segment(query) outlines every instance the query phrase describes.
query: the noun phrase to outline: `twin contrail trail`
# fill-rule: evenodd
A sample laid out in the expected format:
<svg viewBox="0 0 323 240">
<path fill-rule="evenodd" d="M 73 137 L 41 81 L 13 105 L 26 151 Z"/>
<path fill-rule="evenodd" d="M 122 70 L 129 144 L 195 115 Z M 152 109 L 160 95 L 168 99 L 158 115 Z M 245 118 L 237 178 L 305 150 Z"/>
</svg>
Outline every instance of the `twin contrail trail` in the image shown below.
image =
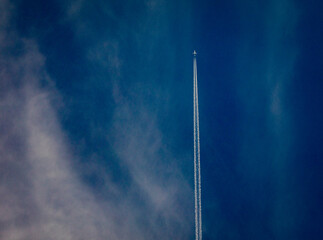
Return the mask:
<svg viewBox="0 0 323 240">
<path fill-rule="evenodd" d="M 194 118 L 193 122 L 194 126 L 194 185 L 195 207 L 195 240 L 202 240 L 202 225 L 201 202 L 201 182 L 200 159 L 200 147 L 199 124 L 199 116 L 198 97 L 197 74 L 197 66 L 196 57 L 197 53 L 194 49 L 193 56 L 193 97 L 194 95 L 193 102 L 194 108 L 193 112 Z"/>
</svg>

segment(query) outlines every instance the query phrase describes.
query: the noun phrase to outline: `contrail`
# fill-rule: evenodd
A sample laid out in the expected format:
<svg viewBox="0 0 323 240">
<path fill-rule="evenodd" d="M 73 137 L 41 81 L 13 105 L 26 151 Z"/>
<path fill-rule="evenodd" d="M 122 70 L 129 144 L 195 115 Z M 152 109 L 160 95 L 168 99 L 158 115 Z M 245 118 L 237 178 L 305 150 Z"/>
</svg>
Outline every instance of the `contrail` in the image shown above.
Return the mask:
<svg viewBox="0 0 323 240">
<path fill-rule="evenodd" d="M 198 156 L 198 176 L 199 194 L 199 230 L 200 240 L 202 240 L 202 224 L 201 207 L 201 177 L 200 158 L 200 144 L 199 119 L 199 115 L 198 98 L 198 94 L 197 75 L 197 67 L 196 70 L 196 106 L 197 124 L 197 134 Z"/>
<path fill-rule="evenodd" d="M 196 50 L 193 53 L 193 80 L 194 110 L 194 118 L 193 122 L 194 126 L 194 185 L 195 207 L 195 240 L 202 240 L 202 224 L 201 201 L 201 182 L 200 159 L 200 147 L 199 124 L 199 119 L 198 96 L 197 75 Z M 196 159 L 197 156 L 197 161 Z"/>
<path fill-rule="evenodd" d="M 196 63 L 195 50 L 193 54 L 194 55 L 193 62 L 193 97 L 194 95 L 193 104 L 193 112 L 194 110 L 193 116 L 194 120 L 193 121 L 194 127 L 193 125 L 194 131 L 194 190 L 195 208 L 195 239 L 198 240 L 199 236 L 198 231 L 198 220 L 197 201 L 197 183 L 196 156 L 196 100 L 195 81 Z"/>
</svg>

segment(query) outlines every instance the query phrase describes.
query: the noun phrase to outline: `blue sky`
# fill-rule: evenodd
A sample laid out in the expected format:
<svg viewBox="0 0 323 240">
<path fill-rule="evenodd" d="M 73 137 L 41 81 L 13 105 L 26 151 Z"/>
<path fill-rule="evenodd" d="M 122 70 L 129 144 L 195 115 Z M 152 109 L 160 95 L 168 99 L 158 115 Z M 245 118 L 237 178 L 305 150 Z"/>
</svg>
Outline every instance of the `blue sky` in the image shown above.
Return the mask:
<svg viewBox="0 0 323 240">
<path fill-rule="evenodd" d="M 129 1 L 88 1 L 82 0 L 68 1 L 52 0 L 46 1 L 0 0 L 0 239 L 181 239 L 194 239 L 193 150 L 193 96 L 192 51 L 197 50 L 200 115 L 203 239 L 322 239 L 322 129 L 322 51 L 322 3 L 318 1 L 272 0 L 260 2 L 254 1 L 167 1 L 163 0 Z"/>
</svg>

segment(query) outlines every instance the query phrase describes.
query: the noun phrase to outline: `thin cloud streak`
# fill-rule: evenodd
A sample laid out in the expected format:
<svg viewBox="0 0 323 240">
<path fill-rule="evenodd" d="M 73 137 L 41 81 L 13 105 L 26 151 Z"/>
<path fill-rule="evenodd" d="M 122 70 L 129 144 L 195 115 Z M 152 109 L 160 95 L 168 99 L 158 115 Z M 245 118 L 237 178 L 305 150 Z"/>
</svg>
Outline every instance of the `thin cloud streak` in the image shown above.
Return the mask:
<svg viewBox="0 0 323 240">
<path fill-rule="evenodd" d="M 237 91 L 244 114 L 241 124 L 241 146 L 240 155 L 241 161 L 239 165 L 241 173 L 247 182 L 258 182 L 263 184 L 256 184 L 247 188 L 250 193 L 259 192 L 265 189 L 272 199 L 262 199 L 263 193 L 258 195 L 257 203 L 264 203 L 256 208 L 269 219 L 267 230 L 263 225 L 257 227 L 257 233 L 266 232 L 268 238 L 283 239 L 296 237 L 294 230 L 298 225 L 297 217 L 300 213 L 292 199 L 300 199 L 293 183 L 296 177 L 292 167 L 294 152 L 292 148 L 294 139 L 293 117 L 288 104 L 288 87 L 293 78 L 295 63 L 297 59 L 297 46 L 294 41 L 298 10 L 293 1 L 286 0 L 284 1 L 272 1 L 264 10 L 262 5 L 255 6 L 257 18 L 262 18 L 264 29 L 261 36 L 246 35 L 243 39 L 243 46 L 240 51 L 241 56 L 237 61 L 240 70 L 239 75 L 240 80 Z M 256 226 L 259 216 L 251 216 L 250 226 Z M 259 48 L 259 54 L 253 51 L 249 56 L 247 63 L 245 57 L 250 53 L 252 48 Z M 245 28 L 249 29 L 249 22 L 244 22 Z M 258 13 L 266 11 L 264 16 L 260 17 Z M 270 178 L 270 184 L 267 183 Z"/>
</svg>

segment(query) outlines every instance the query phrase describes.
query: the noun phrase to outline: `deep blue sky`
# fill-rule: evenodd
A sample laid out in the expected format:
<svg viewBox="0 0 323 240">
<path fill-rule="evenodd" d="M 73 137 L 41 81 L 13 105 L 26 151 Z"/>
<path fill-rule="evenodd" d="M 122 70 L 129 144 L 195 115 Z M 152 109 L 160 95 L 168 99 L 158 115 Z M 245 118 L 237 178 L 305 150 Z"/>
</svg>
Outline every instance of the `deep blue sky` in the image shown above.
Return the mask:
<svg viewBox="0 0 323 240">
<path fill-rule="evenodd" d="M 19 1 L 1 0 L 0 5 L 0 101 L 0 141 L 0 239 L 194 239 L 193 162 L 193 110 L 192 53 L 195 48 L 197 54 L 200 109 L 203 239 L 323 239 L 322 222 L 322 198 L 323 116 L 322 109 L 323 41 L 321 1 L 272 0 L 268 1 L 194 1 L 132 0 Z"/>
</svg>

